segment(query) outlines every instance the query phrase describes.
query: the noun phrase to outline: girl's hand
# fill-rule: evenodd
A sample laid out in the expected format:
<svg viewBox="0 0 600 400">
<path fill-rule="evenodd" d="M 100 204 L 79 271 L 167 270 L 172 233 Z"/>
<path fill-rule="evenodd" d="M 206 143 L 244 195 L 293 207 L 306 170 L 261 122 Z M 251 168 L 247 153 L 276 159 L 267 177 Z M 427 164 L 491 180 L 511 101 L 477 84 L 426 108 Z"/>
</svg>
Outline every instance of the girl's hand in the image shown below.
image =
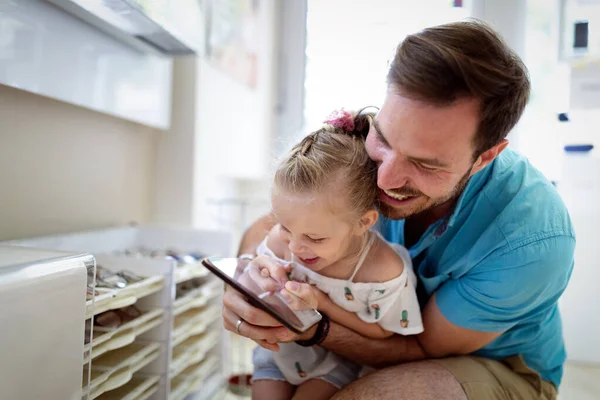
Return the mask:
<svg viewBox="0 0 600 400">
<path fill-rule="evenodd" d="M 285 284 L 285 288 L 280 291 L 281 296 L 285 299 L 292 310 L 317 309 L 319 306 L 319 298 L 322 293 L 320 290 L 306 283 L 302 283 L 290 281 Z"/>
<path fill-rule="evenodd" d="M 313 288 L 316 290 L 314 290 L 317 296 L 318 307 L 318 311 L 323 311 L 321 312 L 329 313 L 331 309 L 330 306 L 335 303 L 333 303 L 328 295 L 322 291 L 316 288 Z"/>
<path fill-rule="evenodd" d="M 246 268 L 249 275 L 256 284 L 265 292 L 276 292 L 283 288 L 288 281 L 287 274 L 290 270 L 290 266 L 284 266 L 280 264 L 275 260 L 265 255 L 260 255 L 250 262 Z"/>
</svg>

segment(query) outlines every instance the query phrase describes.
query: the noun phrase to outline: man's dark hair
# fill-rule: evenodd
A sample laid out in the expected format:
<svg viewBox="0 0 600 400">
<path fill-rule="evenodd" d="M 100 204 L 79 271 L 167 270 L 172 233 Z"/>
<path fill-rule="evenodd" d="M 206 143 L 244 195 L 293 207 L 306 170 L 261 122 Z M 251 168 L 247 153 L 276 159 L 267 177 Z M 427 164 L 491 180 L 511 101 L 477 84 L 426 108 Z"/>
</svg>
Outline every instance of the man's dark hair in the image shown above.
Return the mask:
<svg viewBox="0 0 600 400">
<path fill-rule="evenodd" d="M 480 119 L 474 142 L 475 158 L 504 139 L 519 120 L 529 99 L 530 91 L 530 83 L 527 70 L 521 59 L 501 38 L 496 32 L 484 23 L 476 20 L 470 20 L 431 27 L 409 36 L 398 46 L 387 76 L 388 83 L 392 90 L 396 90 L 406 97 L 442 106 L 449 105 L 461 97 L 474 97 L 480 101 Z"/>
</svg>

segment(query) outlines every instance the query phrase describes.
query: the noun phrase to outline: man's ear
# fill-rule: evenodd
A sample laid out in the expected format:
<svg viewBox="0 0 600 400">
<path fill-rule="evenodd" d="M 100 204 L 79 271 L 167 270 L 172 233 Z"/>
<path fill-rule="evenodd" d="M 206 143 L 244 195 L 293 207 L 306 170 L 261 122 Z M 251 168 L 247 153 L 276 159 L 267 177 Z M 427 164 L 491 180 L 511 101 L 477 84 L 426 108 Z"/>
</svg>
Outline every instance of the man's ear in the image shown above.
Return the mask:
<svg viewBox="0 0 600 400">
<path fill-rule="evenodd" d="M 491 163 L 509 144 L 508 140 L 504 139 L 499 143 L 481 154 L 477 159 L 473 165 L 471 171 L 471 175 L 473 175 L 481 170 Z"/>
</svg>

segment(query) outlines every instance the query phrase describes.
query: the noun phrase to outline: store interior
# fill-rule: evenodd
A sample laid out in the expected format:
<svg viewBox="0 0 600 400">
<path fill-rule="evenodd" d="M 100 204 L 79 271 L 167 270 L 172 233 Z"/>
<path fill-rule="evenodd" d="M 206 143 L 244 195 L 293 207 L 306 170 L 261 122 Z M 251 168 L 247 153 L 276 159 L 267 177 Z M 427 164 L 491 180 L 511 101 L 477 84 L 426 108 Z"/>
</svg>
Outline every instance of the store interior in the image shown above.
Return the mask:
<svg viewBox="0 0 600 400">
<path fill-rule="evenodd" d="M 404 36 L 430 26 L 474 17 L 488 22 L 524 60 L 532 80 L 532 96 L 522 119 L 509 136 L 511 148 L 525 155 L 559 189 L 577 231 L 576 269 L 560 302 L 568 359 L 559 400 L 591 400 L 600 397 L 600 319 L 589 306 L 600 302 L 594 283 L 600 281 L 593 229 L 600 215 L 600 0 L 428 0 L 419 2 L 386 0 L 207 0 L 115 1 L 113 5 L 77 0 L 16 0 L 0 2 L 0 291 L 2 334 L 0 372 L 4 399 L 249 399 L 246 377 L 252 373 L 251 351 L 254 344 L 224 330 L 221 315 L 223 283 L 200 264 L 204 256 L 235 257 L 243 230 L 270 209 L 270 184 L 276 160 L 334 109 L 380 105 L 385 94 L 387 63 Z"/>
</svg>

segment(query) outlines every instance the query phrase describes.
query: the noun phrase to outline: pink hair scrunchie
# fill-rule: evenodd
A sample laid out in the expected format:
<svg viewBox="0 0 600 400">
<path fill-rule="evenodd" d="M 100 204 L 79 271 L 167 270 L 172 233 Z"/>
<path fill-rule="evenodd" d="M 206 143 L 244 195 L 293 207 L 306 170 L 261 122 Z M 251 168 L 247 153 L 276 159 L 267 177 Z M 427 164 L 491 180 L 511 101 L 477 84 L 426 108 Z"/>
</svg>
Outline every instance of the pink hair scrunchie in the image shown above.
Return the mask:
<svg viewBox="0 0 600 400">
<path fill-rule="evenodd" d="M 353 131 L 355 127 L 354 120 L 354 115 L 350 112 L 343 109 L 339 109 L 332 112 L 324 121 L 324 123 L 331 126 L 335 128 L 340 128 L 344 130 L 349 132 Z"/>
</svg>

